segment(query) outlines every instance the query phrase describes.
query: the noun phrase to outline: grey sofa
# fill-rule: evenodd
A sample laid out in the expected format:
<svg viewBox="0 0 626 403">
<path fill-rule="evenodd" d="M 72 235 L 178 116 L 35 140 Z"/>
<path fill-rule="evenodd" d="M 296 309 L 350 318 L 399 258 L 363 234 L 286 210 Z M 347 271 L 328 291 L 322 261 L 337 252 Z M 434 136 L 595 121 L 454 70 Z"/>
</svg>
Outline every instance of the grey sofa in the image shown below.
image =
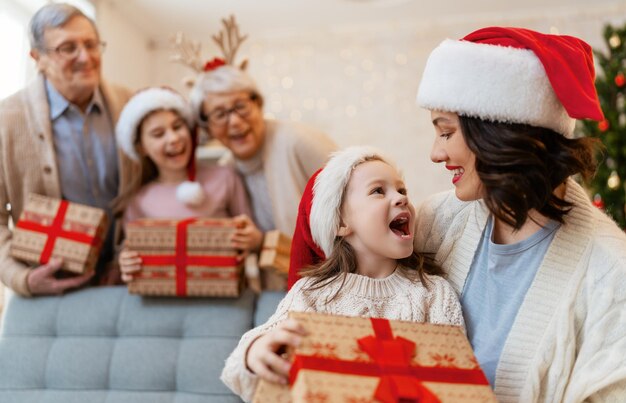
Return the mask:
<svg viewBox="0 0 626 403">
<path fill-rule="evenodd" d="M 263 322 L 273 311 L 284 293 L 264 293 L 258 298 L 248 290 L 238 299 L 190 299 L 144 298 L 128 294 L 124 286 L 84 289 L 61 297 L 25 298 L 12 297 L 7 305 L 0 335 L 0 403 L 37 402 L 47 403 L 102 402 L 158 403 L 162 402 L 189 403 L 239 402 L 218 379 L 225 360 L 236 345 L 241 335 L 255 324 Z"/>
</svg>

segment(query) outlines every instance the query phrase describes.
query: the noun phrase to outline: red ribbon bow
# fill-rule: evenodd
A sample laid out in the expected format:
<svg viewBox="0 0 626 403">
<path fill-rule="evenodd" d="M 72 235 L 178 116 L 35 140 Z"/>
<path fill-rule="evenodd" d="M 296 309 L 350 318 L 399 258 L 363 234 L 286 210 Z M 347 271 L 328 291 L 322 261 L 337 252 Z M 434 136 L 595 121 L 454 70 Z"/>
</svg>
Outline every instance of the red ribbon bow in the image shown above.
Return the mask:
<svg viewBox="0 0 626 403">
<path fill-rule="evenodd" d="M 405 370 L 411 366 L 411 361 L 416 349 L 415 343 L 402 337 L 394 337 L 389 321 L 385 319 L 370 318 L 375 334 L 358 339 L 358 346 L 369 355 L 378 366 L 380 373 L 380 379 L 374 397 L 382 402 L 389 403 L 401 402 L 437 403 L 441 401 L 421 383 L 419 379 L 411 376 Z"/>
<path fill-rule="evenodd" d="M 204 72 L 208 72 L 216 69 L 219 67 L 226 65 L 226 63 L 224 59 L 218 58 L 217 57 L 212 60 L 206 62 L 203 69 Z"/>
<path fill-rule="evenodd" d="M 52 254 L 55 244 L 57 238 L 63 238 L 95 246 L 100 242 L 100 238 L 76 231 L 63 229 L 63 223 L 67 210 L 69 206 L 69 202 L 65 200 L 61 200 L 57 211 L 51 225 L 47 226 L 34 221 L 24 220 L 18 220 L 16 227 L 21 229 L 44 233 L 48 236 L 40 257 L 39 263 L 44 264 L 48 262 Z"/>
<path fill-rule="evenodd" d="M 187 296 L 187 266 L 191 265 L 214 266 L 218 267 L 225 266 L 234 266 L 238 265 L 236 256 L 187 256 L 187 227 L 196 221 L 196 217 L 179 221 L 176 226 L 176 246 L 174 255 L 141 255 L 142 265 L 149 266 L 175 265 L 176 269 L 176 296 Z"/>
<path fill-rule="evenodd" d="M 441 401 L 421 383 L 425 381 L 487 385 L 488 381 L 480 369 L 464 369 L 444 367 L 431 367 L 411 365 L 411 361 L 416 347 L 412 341 L 401 337 L 394 337 L 389 321 L 385 319 L 370 318 L 375 335 L 362 338 L 358 340 L 359 347 L 371 357 L 374 362 L 346 361 L 333 358 L 314 356 L 296 355 L 292 364 L 290 372 L 290 385 L 294 384 L 300 369 L 307 369 L 328 372 L 375 377 L 380 377 L 374 397 L 384 403 L 411 402 L 428 403 L 435 403 Z"/>
</svg>

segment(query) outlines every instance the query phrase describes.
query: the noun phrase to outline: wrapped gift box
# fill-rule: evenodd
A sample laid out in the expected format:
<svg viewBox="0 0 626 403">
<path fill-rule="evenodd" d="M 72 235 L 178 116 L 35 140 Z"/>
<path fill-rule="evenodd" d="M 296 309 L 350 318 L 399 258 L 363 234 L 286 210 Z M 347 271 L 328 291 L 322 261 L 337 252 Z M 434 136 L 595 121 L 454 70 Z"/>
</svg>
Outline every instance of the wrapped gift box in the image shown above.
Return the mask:
<svg viewBox="0 0 626 403">
<path fill-rule="evenodd" d="M 291 241 L 290 237 L 277 230 L 273 230 L 265 233 L 263 245 L 260 255 L 259 260 L 261 287 L 264 290 L 277 291 L 282 291 L 286 290 L 287 280 L 287 276 L 289 269 L 290 259 Z"/>
<path fill-rule="evenodd" d="M 45 264 L 53 257 L 63 258 L 63 269 L 75 273 L 85 273 L 94 270 L 98 260 L 101 248 L 107 229 L 107 217 L 104 210 L 92 207 L 34 194 L 29 194 L 21 214 L 14 228 L 10 251 L 12 257 L 34 264 Z"/>
<path fill-rule="evenodd" d="M 141 219 L 127 224 L 126 229 L 126 247 L 139 253 L 142 259 L 142 269 L 128 285 L 129 292 L 134 294 L 160 296 L 196 296 L 235 297 L 239 295 L 243 286 L 242 266 L 237 260 L 237 252 L 231 245 L 231 239 L 236 227 L 231 219 L 189 219 L 183 220 Z"/>
<path fill-rule="evenodd" d="M 266 232 L 264 239 L 259 261 L 259 267 L 263 269 L 269 269 L 278 271 L 278 272 L 287 274 L 289 270 L 289 265 L 291 245 L 291 238 L 277 230 Z"/>
<path fill-rule="evenodd" d="M 387 402 L 409 401 L 432 402 L 497 402 L 496 398 L 476 360 L 468 340 L 460 327 L 410 322 L 290 312 L 289 316 L 301 323 L 308 333 L 298 348 L 290 352 L 292 363 L 289 387 L 260 381 L 253 402 Z"/>
</svg>

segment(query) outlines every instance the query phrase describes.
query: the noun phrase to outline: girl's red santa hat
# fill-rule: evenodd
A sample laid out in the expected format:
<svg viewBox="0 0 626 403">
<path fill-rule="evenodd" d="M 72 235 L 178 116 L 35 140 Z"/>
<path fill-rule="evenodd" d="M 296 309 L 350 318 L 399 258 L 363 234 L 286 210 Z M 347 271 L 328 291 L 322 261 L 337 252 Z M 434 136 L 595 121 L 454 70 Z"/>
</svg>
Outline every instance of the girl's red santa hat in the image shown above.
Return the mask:
<svg viewBox="0 0 626 403">
<path fill-rule="evenodd" d="M 296 226 L 292 243 L 289 276 L 289 286 L 293 285 L 298 278 L 297 272 L 301 269 L 320 262 L 332 253 L 341 222 L 341 207 L 345 192 L 354 169 L 359 165 L 368 161 L 379 160 L 389 164 L 395 166 L 383 153 L 373 147 L 361 146 L 354 146 L 333 153 L 326 165 L 312 176 L 307 185 L 301 199 Z"/>
<path fill-rule="evenodd" d="M 458 113 L 460 115 L 507 123 L 518 123 L 547 128 L 567 136 L 572 134 L 576 119 L 587 119 L 602 120 L 603 116 L 594 84 L 595 74 L 591 47 L 582 40 L 570 36 L 545 34 L 521 28 L 487 27 L 471 33 L 460 40 L 444 40 L 429 56 L 417 95 L 417 103 L 426 109 Z"/>
<path fill-rule="evenodd" d="M 194 127 L 194 119 L 188 102 L 178 93 L 170 88 L 160 87 L 151 87 L 137 92 L 127 103 L 121 113 L 116 126 L 116 138 L 117 144 L 128 157 L 139 162 L 141 159 L 137 149 L 140 140 L 139 135 L 139 129 L 144 119 L 151 113 L 162 110 L 174 111 L 184 119 L 191 133 L 192 143 L 191 157 L 187 167 L 188 180 L 181 183 L 176 190 L 176 196 L 179 201 L 191 206 L 196 206 L 202 203 L 205 197 L 204 191 L 199 183 L 195 181 L 196 172 L 195 157 L 196 138 Z"/>
</svg>

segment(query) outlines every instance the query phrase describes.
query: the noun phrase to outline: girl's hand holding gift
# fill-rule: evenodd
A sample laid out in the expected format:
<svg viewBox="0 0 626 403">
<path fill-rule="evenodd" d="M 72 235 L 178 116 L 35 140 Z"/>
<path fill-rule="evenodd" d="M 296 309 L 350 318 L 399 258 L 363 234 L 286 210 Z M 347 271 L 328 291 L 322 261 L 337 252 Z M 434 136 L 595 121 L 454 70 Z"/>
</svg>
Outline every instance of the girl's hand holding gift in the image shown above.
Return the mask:
<svg viewBox="0 0 626 403">
<path fill-rule="evenodd" d="M 137 252 L 124 248 L 121 252 L 119 258 L 119 263 L 121 274 L 122 281 L 126 283 L 132 281 L 133 275 L 141 270 L 141 266 L 142 262 L 141 258 Z"/>
<path fill-rule="evenodd" d="M 282 384 L 287 384 L 290 368 L 290 364 L 281 354 L 286 346 L 296 347 L 301 343 L 302 337 L 306 335 L 304 328 L 296 321 L 292 319 L 288 319 L 278 324 L 273 330 L 256 339 L 249 348 L 246 355 L 246 367 L 261 378 L 267 381 Z"/>
</svg>

